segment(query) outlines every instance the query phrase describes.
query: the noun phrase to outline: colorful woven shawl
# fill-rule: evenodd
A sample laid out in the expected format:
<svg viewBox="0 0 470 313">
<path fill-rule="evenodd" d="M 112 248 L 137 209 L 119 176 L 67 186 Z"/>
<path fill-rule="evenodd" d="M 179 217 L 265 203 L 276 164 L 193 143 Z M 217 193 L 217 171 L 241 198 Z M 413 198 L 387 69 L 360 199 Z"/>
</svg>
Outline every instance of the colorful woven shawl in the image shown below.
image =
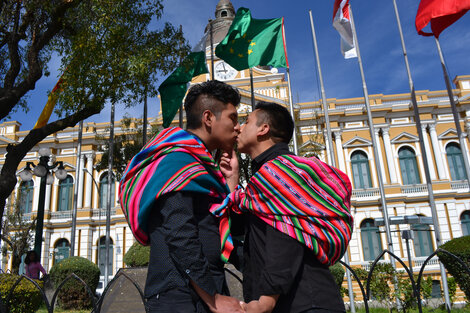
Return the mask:
<svg viewBox="0 0 470 313">
<path fill-rule="evenodd" d="M 213 197 L 215 203 L 221 203 L 229 192 L 224 178 L 209 152 L 197 137 L 177 127 L 164 129 L 145 146 L 131 161 L 127 167 L 119 186 L 119 195 L 120 203 L 129 225 L 137 241 L 145 245 L 149 244 L 148 230 L 147 222 L 155 203 L 160 196 L 173 191 L 187 191 L 204 194 Z M 221 236 L 222 247 L 221 258 L 226 262 L 233 247 L 229 234 L 230 223 L 227 214 L 220 214 L 214 213 L 219 219 L 219 228 Z"/>
<path fill-rule="evenodd" d="M 340 171 L 315 158 L 308 159 L 292 155 L 284 155 L 266 163 L 260 169 L 249 181 L 245 191 L 239 189 L 231 194 L 218 209 L 222 211 L 228 207 L 236 211 L 248 211 L 282 232 L 294 238 L 312 250 L 319 261 L 323 264 L 333 264 L 341 258 L 345 252 L 351 237 L 353 226 L 353 219 L 350 213 L 351 184 L 348 177 Z"/>
</svg>

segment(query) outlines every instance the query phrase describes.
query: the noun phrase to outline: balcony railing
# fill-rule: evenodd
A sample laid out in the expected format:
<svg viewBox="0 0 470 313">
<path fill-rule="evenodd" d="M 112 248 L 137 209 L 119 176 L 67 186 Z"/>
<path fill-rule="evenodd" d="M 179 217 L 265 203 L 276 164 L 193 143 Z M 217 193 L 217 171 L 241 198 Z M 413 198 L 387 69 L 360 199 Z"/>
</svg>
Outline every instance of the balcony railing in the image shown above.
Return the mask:
<svg viewBox="0 0 470 313">
<path fill-rule="evenodd" d="M 455 182 L 451 182 L 451 186 L 452 190 L 465 191 L 469 191 L 469 185 L 467 181 L 453 181 Z"/>
<path fill-rule="evenodd" d="M 426 193 L 428 192 L 427 185 L 421 184 L 419 185 L 411 185 L 401 186 L 401 192 L 404 194 L 409 194 L 422 193 Z"/>
<path fill-rule="evenodd" d="M 369 189 L 361 189 L 353 190 L 352 193 L 352 198 L 360 199 L 363 198 L 378 197 L 380 196 L 380 192 L 378 188 L 371 188 Z"/>
<path fill-rule="evenodd" d="M 72 211 L 70 210 L 68 211 L 63 211 L 55 212 L 51 212 L 51 216 L 50 219 L 71 219 L 72 217 Z"/>
</svg>

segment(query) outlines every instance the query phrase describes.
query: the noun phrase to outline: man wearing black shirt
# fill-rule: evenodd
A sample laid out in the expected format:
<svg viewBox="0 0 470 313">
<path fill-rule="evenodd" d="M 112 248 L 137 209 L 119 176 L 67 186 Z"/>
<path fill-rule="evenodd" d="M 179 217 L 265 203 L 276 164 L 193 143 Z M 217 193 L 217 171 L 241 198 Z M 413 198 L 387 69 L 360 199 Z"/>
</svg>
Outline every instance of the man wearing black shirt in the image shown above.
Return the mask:
<svg viewBox="0 0 470 313">
<path fill-rule="evenodd" d="M 297 240 L 273 227 L 250 212 L 246 218 L 248 220 L 244 246 L 243 292 L 246 303 L 245 308 L 246 312 L 273 312 L 282 313 L 344 312 L 345 308 L 337 286 L 327 266 L 319 262 L 311 250 Z M 288 144 L 292 137 L 294 124 L 288 110 L 281 106 L 273 103 L 260 102 L 249 116 L 247 121 L 241 128 L 237 141 L 239 151 L 248 154 L 252 160 L 252 172 L 256 173 L 265 163 L 282 155 L 293 155 L 289 150 Z M 230 166 L 232 171 L 223 171 L 229 181 L 238 179 L 235 171 L 239 168 L 236 159 L 224 154 L 221 162 Z"/>
<path fill-rule="evenodd" d="M 220 258 L 221 248 L 218 218 L 209 212 L 209 208 L 216 199 L 213 194 L 187 191 L 183 188 L 160 195 L 154 205 L 147 221 L 151 251 L 145 290 L 145 295 L 149 312 L 195 312 L 199 313 L 218 312 L 243 312 L 238 301 L 228 296 L 224 272 L 224 264 Z M 207 162 L 214 164 L 209 153 L 216 149 L 231 151 L 240 129 L 236 108 L 241 98 L 237 91 L 228 85 L 217 81 L 210 81 L 191 87 L 185 100 L 185 109 L 187 121 L 187 131 L 178 130 L 186 139 L 181 149 L 185 149 L 185 145 L 195 145 L 207 153 L 204 157 Z M 160 175 L 165 168 L 179 169 L 194 162 L 193 154 L 175 150 L 162 158 L 154 175 Z M 210 176 L 214 176 L 210 170 Z"/>
</svg>

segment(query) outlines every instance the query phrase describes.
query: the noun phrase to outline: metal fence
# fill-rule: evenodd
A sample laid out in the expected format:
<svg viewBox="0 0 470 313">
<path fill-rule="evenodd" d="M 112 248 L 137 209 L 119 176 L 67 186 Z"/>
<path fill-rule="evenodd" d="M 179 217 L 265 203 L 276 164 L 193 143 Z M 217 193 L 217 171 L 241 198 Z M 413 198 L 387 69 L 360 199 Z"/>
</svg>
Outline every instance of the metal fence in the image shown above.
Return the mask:
<svg viewBox="0 0 470 313">
<path fill-rule="evenodd" d="M 57 302 L 58 295 L 68 281 L 74 280 L 85 288 L 92 302 L 92 306 L 91 313 L 117 312 L 114 308 L 111 312 L 108 305 L 117 300 L 116 294 L 123 294 L 122 287 L 126 286 L 127 290 L 133 289 L 135 296 L 134 303 L 140 303 L 140 307 L 133 306 L 133 310 L 129 311 L 127 308 L 124 312 L 147 312 L 143 290 L 139 283 L 130 275 L 126 273 L 124 269 L 120 269 L 118 272 L 105 288 L 101 296 L 97 297 L 86 283 L 81 278 L 74 274 L 70 274 L 65 280 L 60 283 L 52 295 L 46 296 L 45 290 L 39 286 L 37 282 L 23 275 L 19 278 L 11 288 L 6 296 L 0 298 L 0 313 L 6 313 L 11 311 L 8 304 L 15 290 L 22 280 L 26 280 L 33 284 L 40 292 L 45 306 L 48 313 L 53 313 L 55 307 Z M 341 261 L 342 266 L 348 269 L 360 289 L 363 301 L 360 301 L 366 312 L 370 311 L 370 304 L 373 299 L 371 292 L 371 286 L 372 278 L 378 264 L 382 263 L 383 256 L 387 254 L 401 264 L 404 271 L 401 275 L 405 275 L 410 279 L 413 295 L 419 312 L 423 313 L 423 302 L 421 298 L 424 271 L 431 259 L 439 253 L 443 253 L 451 257 L 459 263 L 466 272 L 470 275 L 470 268 L 463 261 L 453 254 L 443 249 L 438 249 L 422 263 L 416 281 L 413 273 L 404 261 L 388 250 L 384 250 L 371 264 L 365 284 L 362 282 L 355 269 Z M 232 276 L 241 289 L 242 280 L 234 271 L 226 268 L 227 275 Z M 128 301 L 130 292 L 126 291 L 125 301 Z"/>
</svg>

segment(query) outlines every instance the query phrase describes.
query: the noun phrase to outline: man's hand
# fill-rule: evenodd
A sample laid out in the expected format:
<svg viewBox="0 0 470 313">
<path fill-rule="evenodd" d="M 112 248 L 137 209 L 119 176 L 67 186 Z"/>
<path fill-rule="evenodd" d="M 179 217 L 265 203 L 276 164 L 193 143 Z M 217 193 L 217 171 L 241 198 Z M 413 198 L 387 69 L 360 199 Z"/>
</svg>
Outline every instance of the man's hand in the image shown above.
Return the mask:
<svg viewBox="0 0 470 313">
<path fill-rule="evenodd" d="M 233 192 L 238 184 L 239 178 L 239 168 L 238 159 L 236 154 L 233 149 L 230 154 L 226 152 L 223 153 L 220 159 L 220 168 L 222 173 L 227 180 L 227 184 L 232 192 Z"/>
<path fill-rule="evenodd" d="M 241 304 L 246 313 L 271 313 L 275 306 L 279 295 L 267 296 L 262 295 L 259 300 L 255 300 L 248 303 L 246 303 L 242 302 Z"/>
<path fill-rule="evenodd" d="M 246 312 L 242 309 L 240 302 L 236 299 L 231 297 L 218 294 L 216 294 L 215 297 L 215 301 L 214 305 L 215 307 L 210 306 L 211 311 L 214 313 L 242 313 Z"/>
</svg>

